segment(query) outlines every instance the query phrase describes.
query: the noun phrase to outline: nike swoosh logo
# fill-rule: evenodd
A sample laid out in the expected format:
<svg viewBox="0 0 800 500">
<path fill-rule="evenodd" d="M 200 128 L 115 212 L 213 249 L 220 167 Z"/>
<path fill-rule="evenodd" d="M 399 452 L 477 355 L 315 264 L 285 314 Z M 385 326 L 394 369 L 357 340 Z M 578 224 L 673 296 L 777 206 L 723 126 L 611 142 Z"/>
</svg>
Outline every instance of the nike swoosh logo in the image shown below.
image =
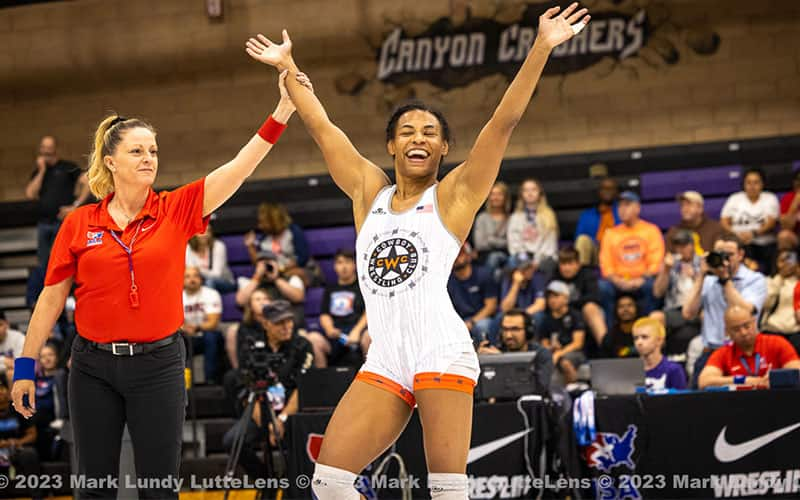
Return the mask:
<svg viewBox="0 0 800 500">
<path fill-rule="evenodd" d="M 146 227 L 142 227 L 141 232 L 144 232 L 148 230 L 154 226 L 156 224 L 151 224 L 151 225 Z"/>
<path fill-rule="evenodd" d="M 498 450 L 519 439 L 533 430 L 534 429 L 528 429 L 511 435 L 488 442 L 470 449 L 468 455 L 467 464 L 474 462 Z"/>
<path fill-rule="evenodd" d="M 728 442 L 725 435 L 727 426 L 723 427 L 715 442 L 714 449 L 715 458 L 723 463 L 727 463 L 736 461 L 752 453 L 796 429 L 800 428 L 800 423 L 796 423 L 742 443 L 733 445 Z"/>
</svg>

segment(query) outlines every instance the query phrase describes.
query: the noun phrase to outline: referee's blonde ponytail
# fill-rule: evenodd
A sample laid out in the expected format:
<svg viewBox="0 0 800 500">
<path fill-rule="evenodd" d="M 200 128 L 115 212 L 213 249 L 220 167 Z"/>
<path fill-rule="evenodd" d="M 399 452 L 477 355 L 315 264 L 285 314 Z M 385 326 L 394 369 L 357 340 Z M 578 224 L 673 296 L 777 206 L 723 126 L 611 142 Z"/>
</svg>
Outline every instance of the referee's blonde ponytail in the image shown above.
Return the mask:
<svg viewBox="0 0 800 500">
<path fill-rule="evenodd" d="M 141 127 L 146 128 L 155 134 L 155 130 L 150 124 L 138 119 L 129 119 L 114 115 L 110 115 L 102 120 L 95 133 L 92 149 L 89 157 L 88 184 L 93 195 L 98 199 L 102 199 L 115 190 L 113 177 L 111 172 L 105 164 L 103 158 L 107 155 L 113 155 L 122 139 L 124 132 L 130 129 Z"/>
</svg>

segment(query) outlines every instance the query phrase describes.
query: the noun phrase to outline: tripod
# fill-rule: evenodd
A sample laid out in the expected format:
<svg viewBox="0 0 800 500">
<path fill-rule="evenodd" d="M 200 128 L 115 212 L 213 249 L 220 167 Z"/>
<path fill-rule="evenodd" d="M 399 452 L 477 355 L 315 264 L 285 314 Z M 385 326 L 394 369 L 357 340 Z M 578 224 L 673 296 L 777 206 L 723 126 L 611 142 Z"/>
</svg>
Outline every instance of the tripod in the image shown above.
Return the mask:
<svg viewBox="0 0 800 500">
<path fill-rule="evenodd" d="M 269 420 L 274 430 L 276 444 L 280 451 L 283 462 L 283 471 L 287 470 L 288 464 L 287 452 L 281 436 L 277 434 L 278 427 L 277 418 L 271 404 L 262 400 L 268 395 L 269 385 L 265 382 L 257 382 L 256 387 L 248 388 L 247 404 L 243 413 L 236 425 L 238 425 L 226 467 L 225 478 L 229 479 L 234 476 L 246 437 L 249 421 L 252 417 L 256 403 L 261 410 L 261 429 L 266 429 L 268 434 L 268 428 L 264 418 L 265 414 L 264 409 L 268 411 Z M 275 470 L 272 464 L 272 457 L 266 456 L 267 452 L 271 454 L 271 448 L 264 452 L 267 478 L 275 478 Z M 230 488 L 228 483 L 225 490 L 224 499 L 228 499 Z"/>
</svg>

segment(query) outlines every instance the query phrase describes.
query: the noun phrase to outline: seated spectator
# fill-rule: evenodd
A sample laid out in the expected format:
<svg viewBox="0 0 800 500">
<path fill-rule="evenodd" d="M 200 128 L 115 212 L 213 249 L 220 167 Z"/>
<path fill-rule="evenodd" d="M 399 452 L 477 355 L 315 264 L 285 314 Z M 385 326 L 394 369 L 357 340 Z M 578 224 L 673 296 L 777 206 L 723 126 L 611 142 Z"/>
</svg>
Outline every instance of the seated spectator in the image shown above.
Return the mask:
<svg viewBox="0 0 800 500">
<path fill-rule="evenodd" d="M 487 338 L 494 344 L 497 340 L 497 332 L 492 330 L 493 318 L 497 310 L 497 285 L 490 270 L 479 266 L 472 266 L 472 250 L 469 243 L 464 243 L 455 261 L 452 273 L 448 282 L 447 289 L 456 311 L 464 321 L 476 345 Z"/>
<path fill-rule="evenodd" d="M 764 190 L 764 175 L 759 169 L 751 169 L 744 173 L 743 182 L 743 191 L 730 195 L 722 209 L 721 216 L 721 223 L 724 230 L 735 233 L 743 244 L 745 248 L 747 256 L 757 262 L 761 271 L 770 274 L 773 266 L 776 246 L 776 238 L 774 231 L 780 212 L 778 198 L 772 193 Z"/>
<path fill-rule="evenodd" d="M 475 220 L 473 232 L 473 241 L 475 249 L 478 253 L 478 259 L 490 269 L 502 269 L 508 256 L 508 247 L 507 230 L 509 217 L 511 210 L 511 198 L 508 187 L 504 182 L 497 182 L 491 190 L 485 206 L 485 210 L 479 213 Z"/>
<path fill-rule="evenodd" d="M 59 449 L 57 445 L 60 441 L 59 432 L 63 423 L 63 419 L 67 417 L 66 398 L 66 373 L 64 369 L 58 367 L 59 360 L 57 347 L 48 341 L 40 351 L 39 362 L 35 382 L 36 390 L 35 394 L 36 412 L 32 419 L 36 427 L 37 433 L 36 449 L 41 460 L 57 460 L 59 456 Z"/>
<path fill-rule="evenodd" d="M 522 252 L 513 256 L 509 260 L 509 266 L 512 271 L 510 277 L 506 277 L 501 284 L 501 311 L 506 312 L 516 308 L 525 310 L 528 315 L 533 316 L 545 309 L 544 293 L 546 280 L 544 274 L 536 272 L 536 267 L 532 255 Z"/>
<path fill-rule="evenodd" d="M 725 343 L 724 314 L 729 307 L 735 305 L 750 311 L 754 317 L 758 317 L 766 298 L 766 278 L 760 273 L 749 269 L 743 263 L 745 255 L 744 245 L 735 234 L 727 234 L 720 237 L 714 244 L 714 254 L 703 261 L 701 271 L 695 278 L 694 286 L 684 303 L 682 312 L 685 319 L 695 319 L 702 308 L 701 336 L 703 344 L 703 353 L 698 358 L 693 369 L 693 378 L 692 387 L 696 387 L 696 379 L 712 352 L 721 347 Z"/>
<path fill-rule="evenodd" d="M 204 353 L 204 368 L 205 382 L 209 384 L 218 383 L 221 379 L 220 366 L 222 359 L 223 340 L 219 328 L 222 311 L 222 300 L 219 292 L 203 285 L 202 277 L 198 268 L 194 267 L 186 267 L 184 275 L 184 288 L 183 292 L 184 320 L 182 330 L 189 338 L 192 343 L 193 354 Z"/>
<path fill-rule="evenodd" d="M 186 267 L 197 267 L 204 279 L 205 285 L 216 290 L 221 294 L 229 293 L 236 291 L 236 284 L 227 262 L 227 250 L 225 244 L 214 237 L 212 228 L 209 224 L 205 232 L 190 238 L 186 250 Z"/>
<path fill-rule="evenodd" d="M 257 257 L 253 276 L 249 279 L 240 276 L 236 298 L 237 304 L 244 307 L 255 288 L 261 288 L 266 290 L 271 301 L 282 299 L 291 302 L 295 317 L 295 326 L 301 329 L 305 327 L 305 313 L 304 309 L 305 293 L 305 284 L 302 271 L 297 268 L 286 270 L 280 267 L 277 256 L 269 251 L 261 251 Z"/>
<path fill-rule="evenodd" d="M 615 307 L 615 323 L 604 340 L 601 350 L 605 357 L 618 358 L 634 357 L 638 355 L 633 338 L 633 326 L 640 317 L 638 309 L 637 303 L 633 296 L 627 294 L 623 294 L 618 297 Z"/>
<path fill-rule="evenodd" d="M 510 255 L 515 255 L 521 252 L 527 252 L 533 255 L 538 268 L 543 272 L 550 273 L 555 266 L 555 261 L 558 248 L 558 239 L 559 229 L 555 213 L 548 203 L 546 196 L 539 182 L 533 179 L 527 179 L 522 182 L 519 191 L 519 196 L 515 212 L 510 216 L 508 224 L 508 250 Z"/>
<path fill-rule="evenodd" d="M 12 409 L 9 388 L 5 379 L 0 385 L 0 473 L 8 479 L 12 465 L 16 471 L 16 475 L 39 475 L 41 470 L 39 457 L 34 446 L 37 439 L 36 427 L 33 422 L 27 419 Z M 31 488 L 30 492 L 32 497 L 41 498 L 39 491 Z M 28 485 L 33 485 L 32 480 Z"/>
<path fill-rule="evenodd" d="M 580 365 L 586 362 L 586 357 L 584 353 L 585 329 L 580 312 L 569 307 L 570 290 L 567 284 L 561 281 L 553 281 L 547 286 L 546 295 L 547 308 L 540 329 L 536 334 L 544 347 L 551 350 L 554 364 L 559 370 L 563 376 L 566 384 L 577 382 L 577 371 Z"/>
<path fill-rule="evenodd" d="M 244 345 L 249 345 L 251 338 L 261 338 L 266 334 L 263 330 L 262 323 L 263 318 L 262 313 L 263 307 L 270 302 L 269 296 L 267 291 L 259 288 L 254 290 L 251 294 L 249 299 L 243 308 L 243 314 L 242 321 L 237 324 L 230 325 L 226 332 L 225 339 L 225 349 L 232 368 L 235 370 L 239 368 L 239 362 L 241 353 Z"/>
<path fill-rule="evenodd" d="M 711 356 L 700 374 L 698 384 L 701 389 L 709 387 L 737 384 L 759 387 L 769 387 L 769 371 L 773 369 L 800 369 L 800 359 L 790 343 L 780 336 L 759 334 L 756 325 L 756 321 L 751 308 L 734 305 L 725 310 L 725 331 L 733 342 L 718 349 Z"/>
<path fill-rule="evenodd" d="M 367 325 L 364 301 L 357 280 L 355 257 L 353 251 L 338 249 L 334 261 L 334 270 L 337 276 L 337 283 L 326 287 L 322 300 L 320 322 L 323 332 L 310 332 L 307 337 L 314 351 L 314 367 L 321 368 L 337 364 L 360 365 L 363 357 L 359 351 Z"/>
<path fill-rule="evenodd" d="M 0 310 L 0 372 L 5 372 L 8 370 L 13 369 L 14 359 L 21 355 L 25 337 L 21 332 L 10 328 L 9 322 L 7 321 L 4 310 Z"/>
<path fill-rule="evenodd" d="M 700 275 L 703 258 L 696 253 L 696 242 L 692 232 L 686 229 L 679 229 L 672 233 L 670 245 L 673 250 L 665 255 L 663 264 L 654 282 L 653 289 L 654 296 L 659 299 L 664 298 L 664 311 L 655 311 L 650 314 L 665 325 L 667 330 L 666 345 L 666 354 L 681 354 L 686 352 L 689 342 L 700 333 L 700 319 L 684 319 L 682 312 L 682 307 L 691 291 L 696 278 Z"/>
<path fill-rule="evenodd" d="M 598 284 L 598 280 L 593 271 L 580 264 L 579 255 L 576 249 L 572 247 L 567 247 L 560 250 L 558 256 L 558 266 L 552 280 L 562 281 L 568 285 L 570 292 L 569 305 L 582 313 L 583 320 L 592 334 L 596 342 L 599 346 L 607 333 L 606 321 L 603 310 L 600 305 L 601 301 Z"/>
<path fill-rule="evenodd" d="M 641 318 L 633 324 L 633 336 L 635 347 L 644 364 L 645 374 L 645 384 L 648 389 L 653 390 L 676 389 L 681 390 L 687 387 L 686 375 L 682 367 L 678 364 L 668 360 L 662 353 L 666 332 L 662 323 L 654 318 Z"/>
<path fill-rule="evenodd" d="M 783 195 L 780 201 L 780 231 L 777 238 L 778 250 L 792 249 L 796 249 L 800 243 L 798 236 L 800 233 L 800 199 L 797 195 L 800 190 L 800 170 L 796 170 L 794 174 L 793 181 L 792 190 Z"/>
<path fill-rule="evenodd" d="M 522 309 L 512 309 L 502 315 L 500 330 L 500 345 L 492 344 L 488 339 L 481 342 L 478 348 L 478 354 L 496 354 L 516 352 L 536 352 L 532 363 L 531 372 L 535 375 L 538 393 L 544 393 L 548 391 L 553 371 L 553 362 L 551 353 L 534 339 L 534 326 L 529 316 Z"/>
<path fill-rule="evenodd" d="M 671 226 L 665 236 L 668 252 L 678 253 L 673 244 L 673 240 L 676 233 L 682 230 L 689 230 L 695 252 L 701 256 L 712 248 L 714 242 L 723 232 L 721 224 L 717 221 L 708 217 L 704 212 L 704 197 L 698 191 L 685 191 L 678 196 L 681 220 L 678 224 Z"/>
<path fill-rule="evenodd" d="M 597 265 L 598 259 L 598 252 L 605 232 L 620 223 L 617 204 L 618 188 L 617 183 L 609 177 L 603 177 L 600 181 L 597 193 L 599 202 L 597 206 L 585 209 L 580 215 L 575 232 L 575 247 L 579 254 L 580 263 L 585 266 Z"/>
<path fill-rule="evenodd" d="M 255 406 L 250 419 L 246 421 L 245 437 L 240 456 L 240 463 L 251 478 L 264 478 L 267 470 L 275 470 L 260 459 L 257 452 L 263 445 L 267 448 L 263 454 L 265 460 L 271 460 L 278 439 L 284 436 L 284 425 L 290 416 L 297 412 L 299 399 L 297 388 L 300 377 L 313 364 L 313 355 L 311 345 L 305 338 L 294 333 L 292 306 L 287 301 L 278 300 L 264 306 L 262 311 L 263 319 L 261 323 L 266 335 L 260 339 L 252 339 L 260 344 L 251 343 L 245 346 L 240 358 L 240 369 L 233 371 L 225 387 L 228 398 L 236 402 L 234 408 L 237 415 L 241 415 L 246 404 L 247 390 L 246 380 L 259 374 L 249 363 L 253 349 L 263 350 L 275 356 L 275 362 L 270 363 L 270 374 L 278 382 L 269 387 L 269 397 Z M 262 414 L 261 404 L 270 404 L 276 415 L 278 428 L 273 428 L 272 424 L 262 425 L 262 418 L 269 418 Z M 226 448 L 231 448 L 241 424 L 237 422 L 224 436 L 223 443 Z M 270 380 L 251 380 L 251 382 L 267 382 Z M 268 427 L 269 435 L 263 430 Z"/>
<path fill-rule="evenodd" d="M 778 272 L 767 280 L 767 295 L 760 321 L 760 332 L 782 335 L 800 352 L 800 322 L 798 310 L 800 306 L 798 299 L 800 294 L 800 287 L 798 283 L 798 275 L 799 271 L 797 253 L 792 250 L 783 250 L 778 253 L 777 266 Z"/>
<path fill-rule="evenodd" d="M 245 234 L 244 241 L 253 264 L 257 264 L 259 252 L 271 252 L 275 255 L 281 270 L 288 270 L 294 267 L 304 267 L 309 259 L 308 245 L 303 231 L 298 225 L 293 223 L 285 207 L 279 204 L 269 203 L 262 203 L 258 209 L 258 235 L 254 230 Z"/>
<path fill-rule="evenodd" d="M 661 232 L 654 224 L 641 220 L 639 216 L 641 208 L 639 196 L 631 191 L 625 191 L 620 195 L 619 212 L 621 223 L 613 228 L 607 230 L 603 238 L 600 251 L 600 268 L 604 279 L 600 283 L 600 290 L 607 319 L 613 317 L 614 303 L 618 294 L 622 292 L 632 295 L 639 301 L 643 313 L 649 314 L 655 307 L 652 291 L 653 278 L 658 272 L 664 258 L 664 244 Z"/>
</svg>

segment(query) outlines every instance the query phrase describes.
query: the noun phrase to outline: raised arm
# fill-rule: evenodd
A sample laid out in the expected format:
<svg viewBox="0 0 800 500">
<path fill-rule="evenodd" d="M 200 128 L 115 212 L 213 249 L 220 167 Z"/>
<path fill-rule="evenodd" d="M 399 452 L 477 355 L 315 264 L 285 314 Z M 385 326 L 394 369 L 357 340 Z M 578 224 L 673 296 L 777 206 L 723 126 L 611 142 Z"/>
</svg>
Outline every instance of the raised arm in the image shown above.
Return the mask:
<svg viewBox="0 0 800 500">
<path fill-rule="evenodd" d="M 247 177 L 249 177 L 258 165 L 273 147 L 273 143 L 268 142 L 257 133 L 250 140 L 237 154 L 232 160 L 214 170 L 206 177 L 204 190 L 203 211 L 204 216 L 208 215 L 230 198 L 235 193 Z M 288 73 L 284 72 L 279 76 L 280 100 L 271 116 L 272 119 L 280 124 L 286 124 L 295 109 L 284 84 Z"/>
<path fill-rule="evenodd" d="M 464 218 L 472 222 L 472 218 L 486 198 L 498 174 L 502 159 L 512 132 L 521 118 L 532 96 L 552 49 L 571 38 L 590 21 L 586 9 L 577 10 L 577 1 L 559 14 L 560 7 L 549 8 L 540 18 L 537 37 L 521 68 L 503 96 L 493 115 L 481 131 L 466 160 L 449 174 L 442 182 L 439 192 L 443 206 L 449 206 L 455 212 L 469 212 Z M 463 228 L 450 226 L 454 230 L 460 232 Z M 454 221 L 456 226 L 462 226 L 458 221 Z"/>
<path fill-rule="evenodd" d="M 292 44 L 287 31 L 282 30 L 283 43 L 277 45 L 261 34 L 248 40 L 246 52 L 257 61 L 276 67 L 280 71 L 288 70 L 290 75 L 287 81 L 288 91 L 307 129 L 322 151 L 329 171 L 336 184 L 355 202 L 371 201 L 380 189 L 389 183 L 389 179 L 382 170 L 359 153 L 344 132 L 331 121 L 319 99 L 311 92 L 298 83 L 293 76 L 300 72 L 291 55 Z"/>
</svg>

